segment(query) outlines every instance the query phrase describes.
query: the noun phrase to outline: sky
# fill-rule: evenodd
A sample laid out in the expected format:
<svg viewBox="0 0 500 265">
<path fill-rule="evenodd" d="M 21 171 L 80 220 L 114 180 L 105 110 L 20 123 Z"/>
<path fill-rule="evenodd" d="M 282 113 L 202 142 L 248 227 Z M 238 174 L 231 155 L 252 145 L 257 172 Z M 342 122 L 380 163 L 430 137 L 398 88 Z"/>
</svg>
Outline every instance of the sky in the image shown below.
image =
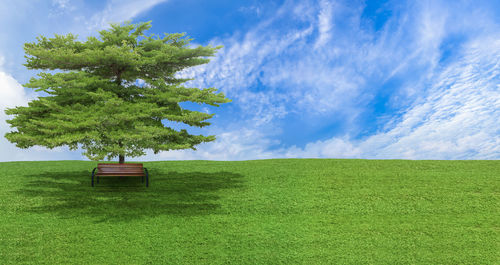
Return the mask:
<svg viewBox="0 0 500 265">
<path fill-rule="evenodd" d="M 39 35 L 51 37 L 55 34 L 77 34 L 82 41 L 109 27 L 109 23 L 129 20 L 133 23 L 152 21 L 152 28 L 147 32 L 156 34 L 184 32 L 193 39 L 191 46 L 224 45 L 209 63 L 184 70 L 179 76 L 195 78 L 185 86 L 202 88 L 215 87 L 233 101 L 216 107 L 182 103 L 182 107 L 217 114 L 209 121 L 213 124 L 201 129 L 165 122 L 168 127 L 185 128 L 191 133 L 217 136 L 217 141 L 198 145 L 196 150 L 176 150 L 154 154 L 149 149 L 146 156 L 125 159 L 137 161 L 176 160 L 245 160 L 279 158 L 331 158 L 457 160 L 500 159 L 500 1 L 425 1 L 362 1 L 292 0 L 288 1 L 230 0 L 119 0 L 3 0 L 0 9 L 0 133 L 0 161 L 55 160 L 86 160 L 81 150 L 71 151 L 66 147 L 50 149 L 38 146 L 21 150 L 2 136 L 13 129 L 4 121 L 10 118 L 2 110 L 16 106 L 24 106 L 41 94 L 22 86 L 39 71 L 26 70 L 23 46 L 27 42 L 34 42 Z"/>
</svg>

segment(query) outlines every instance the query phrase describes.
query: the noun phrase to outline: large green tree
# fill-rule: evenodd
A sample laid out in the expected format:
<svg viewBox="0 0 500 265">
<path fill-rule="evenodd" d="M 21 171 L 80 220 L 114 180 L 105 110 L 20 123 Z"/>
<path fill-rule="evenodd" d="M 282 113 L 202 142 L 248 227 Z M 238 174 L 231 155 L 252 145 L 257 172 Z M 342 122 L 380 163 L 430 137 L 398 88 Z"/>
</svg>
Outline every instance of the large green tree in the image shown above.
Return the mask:
<svg viewBox="0 0 500 265">
<path fill-rule="evenodd" d="M 135 157 L 144 155 L 147 148 L 155 152 L 179 149 L 194 149 L 197 144 L 215 140 L 215 136 L 191 135 L 185 130 L 178 130 L 165 126 L 161 121 L 166 120 L 184 123 L 190 126 L 204 127 L 211 124 L 206 121 L 215 115 L 181 108 L 180 102 L 193 102 L 215 106 L 231 101 L 214 88 L 189 88 L 181 85 L 190 79 L 178 78 L 177 72 L 189 67 L 207 63 L 220 47 L 200 46 L 191 49 L 188 45 L 190 40 L 180 33 L 147 36 L 144 32 L 152 26 L 150 22 L 135 24 L 126 23 L 111 25 L 111 29 L 99 31 L 100 38 L 90 37 L 84 42 L 77 41 L 76 35 L 56 35 L 52 38 L 37 37 L 37 42 L 26 43 L 24 47 L 27 60 L 25 65 L 28 69 L 59 70 L 57 74 L 42 72 L 23 86 L 46 92 L 48 96 L 40 97 L 28 103 L 28 107 L 21 106 L 8 109 L 4 113 L 15 116 L 7 123 L 18 130 L 7 133 L 5 137 L 19 148 L 28 148 L 36 145 L 51 148 L 68 145 L 72 151 L 80 147 L 85 150 L 84 155 L 93 160 L 111 159 L 117 156 L 122 164 L 126 157 Z"/>
</svg>

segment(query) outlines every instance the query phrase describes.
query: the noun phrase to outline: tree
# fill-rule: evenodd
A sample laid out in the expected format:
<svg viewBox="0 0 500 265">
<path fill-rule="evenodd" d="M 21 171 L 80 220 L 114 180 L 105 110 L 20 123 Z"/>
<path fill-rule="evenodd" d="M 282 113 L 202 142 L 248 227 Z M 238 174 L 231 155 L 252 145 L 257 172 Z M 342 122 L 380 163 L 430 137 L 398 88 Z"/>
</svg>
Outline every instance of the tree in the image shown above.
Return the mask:
<svg viewBox="0 0 500 265">
<path fill-rule="evenodd" d="M 220 47 L 202 46 L 189 49 L 188 44 L 193 39 L 187 39 L 183 33 L 145 36 L 144 32 L 151 27 L 151 21 L 137 24 L 111 24 L 111 29 L 99 31 L 100 39 L 89 36 L 85 42 L 76 41 L 77 36 L 71 34 L 63 35 L 56 35 L 52 38 L 37 37 L 37 42 L 24 44 L 27 61 L 25 65 L 28 69 L 61 70 L 54 74 L 43 72 L 38 74 L 39 78 L 32 78 L 23 86 L 46 92 L 48 95 L 29 102 L 28 107 L 19 106 L 5 110 L 7 115 L 14 115 L 13 119 L 6 121 L 18 130 L 10 132 L 4 136 L 19 148 L 27 148 L 37 145 L 50 148 L 66 146 L 75 151 L 79 146 L 86 152 L 82 153 L 91 160 L 111 159 L 118 156 L 120 164 L 124 162 L 125 156 L 134 157 L 145 155 L 145 150 L 150 149 L 156 154 L 160 151 L 194 148 L 198 144 L 215 140 L 215 136 L 191 135 L 185 130 L 177 130 L 163 125 L 162 120 L 168 120 L 199 127 L 211 125 L 206 121 L 215 115 L 181 108 L 179 102 L 192 102 L 217 106 L 231 101 L 214 88 L 199 89 L 185 87 L 181 84 L 192 79 L 179 78 L 176 73 L 186 68 L 207 63 Z"/>
</svg>

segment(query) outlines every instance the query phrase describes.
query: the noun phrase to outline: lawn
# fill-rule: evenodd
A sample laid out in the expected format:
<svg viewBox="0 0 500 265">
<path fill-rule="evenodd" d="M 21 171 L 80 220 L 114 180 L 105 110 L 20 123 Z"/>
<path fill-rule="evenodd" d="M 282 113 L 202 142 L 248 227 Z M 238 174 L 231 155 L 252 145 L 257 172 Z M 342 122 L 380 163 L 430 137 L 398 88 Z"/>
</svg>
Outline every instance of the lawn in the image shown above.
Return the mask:
<svg viewBox="0 0 500 265">
<path fill-rule="evenodd" d="M 139 177 L 103 177 L 96 187 L 90 187 L 90 173 L 97 163 L 85 161 L 0 162 L 0 264 L 494 264 L 500 264 L 500 161 L 425 161 L 377 160 L 286 159 L 231 162 L 193 161 L 144 162 L 150 173 L 150 188 L 144 187 Z"/>
</svg>

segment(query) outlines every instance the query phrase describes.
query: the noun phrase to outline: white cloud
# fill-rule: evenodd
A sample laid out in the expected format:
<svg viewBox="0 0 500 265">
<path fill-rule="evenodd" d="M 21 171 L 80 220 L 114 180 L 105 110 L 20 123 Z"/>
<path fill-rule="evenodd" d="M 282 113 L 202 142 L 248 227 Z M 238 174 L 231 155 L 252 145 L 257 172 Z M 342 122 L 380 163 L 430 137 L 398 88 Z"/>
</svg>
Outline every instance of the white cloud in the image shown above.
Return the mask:
<svg viewBox="0 0 500 265">
<path fill-rule="evenodd" d="M 318 24 L 319 36 L 315 44 L 316 49 L 322 46 L 331 39 L 332 18 L 333 12 L 332 8 L 332 3 L 328 1 L 324 0 L 320 1 L 320 11 L 318 17 Z"/>
<path fill-rule="evenodd" d="M 258 16 L 260 16 L 262 12 L 262 6 L 260 5 L 254 5 L 250 6 L 242 6 L 237 10 L 243 13 L 248 13 L 253 14 L 253 13 L 257 15 Z"/>
<path fill-rule="evenodd" d="M 262 159 L 273 158 L 277 155 L 271 151 L 267 150 L 270 145 L 277 144 L 277 142 L 266 138 L 264 134 L 258 130 L 245 128 L 241 128 L 230 131 L 217 130 L 216 136 L 217 140 L 213 142 L 201 144 L 197 146 L 197 150 L 177 150 L 165 152 L 161 152 L 155 155 L 150 150 L 145 156 L 129 160 L 146 160 L 150 161 L 165 160 L 191 160 L 195 159 L 200 160 L 239 160 Z"/>
<path fill-rule="evenodd" d="M 500 153 L 500 93 L 500 39 L 480 39 L 467 46 L 467 53 L 463 59 L 449 66 L 438 75 L 423 102 L 414 106 L 408 110 L 394 127 L 386 132 L 379 133 L 360 141 L 351 141 L 334 137 L 327 141 L 320 141 L 307 144 L 302 150 L 294 147 L 287 151 L 287 157 L 311 157 L 390 158 L 423 159 L 500 159 Z M 337 153 L 330 150 L 338 150 Z"/>
<path fill-rule="evenodd" d="M 202 145 L 198 151 L 183 151 L 163 152 L 158 159 L 201 159 L 234 160 L 274 158 L 359 158 L 382 159 L 500 159 L 500 153 L 500 74 L 500 38 L 484 38 L 469 42 L 461 59 L 447 66 L 435 75 L 421 100 L 412 106 L 400 117 L 389 122 L 392 126 L 383 131 L 361 140 L 354 140 L 347 137 L 333 137 L 327 140 L 310 142 L 302 148 L 295 146 L 270 150 L 269 145 L 279 145 L 279 142 L 273 142 L 268 135 L 253 129 L 234 130 L 227 133 L 220 133 L 220 139 L 213 143 Z"/>
<path fill-rule="evenodd" d="M 282 33 L 261 32 L 257 29 L 269 30 L 264 26 L 272 23 L 272 19 L 261 23 L 253 30 L 245 34 L 242 41 L 238 41 L 239 36 L 234 36 L 228 39 L 222 40 L 217 39 L 211 43 L 215 46 L 221 44 L 225 45 L 208 64 L 188 69 L 179 75 L 183 77 L 197 78 L 186 85 L 200 87 L 216 87 L 226 94 L 230 98 L 238 100 L 238 106 L 242 108 L 243 113 L 253 115 L 252 119 L 269 122 L 276 118 L 284 117 L 287 112 L 284 106 L 285 101 L 291 95 L 285 95 L 279 91 L 252 91 L 250 87 L 255 86 L 259 81 L 265 81 L 262 76 L 266 75 L 265 71 L 266 66 L 270 65 L 269 61 L 279 58 L 286 50 L 305 37 L 312 33 L 313 28 L 309 27 Z"/>
<path fill-rule="evenodd" d="M 437 16 L 432 15 L 422 23 L 416 25 L 403 16 L 395 16 L 389 20 L 381 32 L 371 32 L 364 29 L 360 23 L 360 17 L 363 10 L 343 3 L 323 1 L 286 2 L 273 17 L 263 21 L 241 37 L 238 33 L 226 39 L 216 39 L 211 42 L 215 45 L 222 44 L 226 46 L 208 64 L 186 70 L 182 76 L 197 78 L 189 84 L 198 87 L 215 86 L 224 92 L 246 112 L 258 117 L 269 116 L 268 123 L 284 117 L 289 113 L 305 113 L 309 116 L 320 115 L 327 117 L 332 114 L 345 116 L 345 122 L 349 123 L 364 111 L 366 106 L 382 88 L 383 82 L 402 71 L 406 72 L 414 70 L 430 72 L 439 52 L 437 45 L 442 35 L 422 33 L 417 39 L 427 39 L 419 43 L 412 40 L 412 33 Z M 405 89 L 404 83 L 400 90 L 393 93 L 402 101 L 410 101 L 416 97 L 415 90 Z M 272 99 L 263 101 L 247 99 L 256 97 Z M 336 27 L 335 19 L 342 20 L 343 25 Z M 254 87 L 265 87 L 265 91 L 255 91 Z M 272 115 L 281 108 L 278 115 Z M 277 25 L 290 25 L 284 28 Z"/>
<path fill-rule="evenodd" d="M 68 9 L 70 10 L 74 10 L 74 8 L 71 4 L 70 6 L 70 0 L 52 0 L 52 4 L 58 8 L 64 10 Z"/>
<path fill-rule="evenodd" d="M 24 91 L 24 88 L 10 75 L 4 72 L 0 71 L 0 137 L 0 150 L 2 150 L 0 153 L 0 161 L 6 161 L 20 159 L 19 150 L 16 150 L 15 145 L 8 142 L 6 138 L 3 137 L 5 133 L 12 130 L 6 122 L 9 117 L 5 114 L 4 110 L 7 108 L 11 108 L 17 106 L 27 106 L 28 98 Z"/>
<path fill-rule="evenodd" d="M 89 22 L 86 22 L 87 28 L 90 32 L 92 32 L 98 29 L 108 28 L 110 23 L 120 23 L 132 19 L 138 15 L 167 0 L 143 0 L 139 1 L 131 0 L 110 0 L 107 5 L 105 9 L 99 12 L 91 17 Z"/>
<path fill-rule="evenodd" d="M 350 139 L 333 138 L 328 140 L 322 141 L 318 141 L 306 144 L 305 148 L 300 148 L 293 146 L 287 149 L 284 156 L 288 158 L 361 158 L 363 155 L 362 150 L 353 143 L 348 140 Z"/>
<path fill-rule="evenodd" d="M 0 107 L 2 110 L 6 108 L 21 105 L 27 105 L 27 98 L 23 87 L 10 75 L 4 72 L 0 72 Z"/>
<path fill-rule="evenodd" d="M 0 153 L 0 161 L 19 161 L 42 160 L 58 160 L 81 159 L 81 155 L 74 152 L 69 152 L 69 148 L 65 147 L 50 149 L 37 146 L 27 149 L 21 149 L 16 147 L 15 144 L 9 142 L 4 136 L 6 133 L 15 130 L 6 123 L 6 119 L 11 119 L 12 117 L 5 114 L 4 110 L 7 108 L 12 108 L 18 106 L 27 106 L 29 101 L 35 99 L 37 95 L 35 93 L 27 94 L 21 84 L 13 77 L 10 74 L 0 71 Z"/>
</svg>

